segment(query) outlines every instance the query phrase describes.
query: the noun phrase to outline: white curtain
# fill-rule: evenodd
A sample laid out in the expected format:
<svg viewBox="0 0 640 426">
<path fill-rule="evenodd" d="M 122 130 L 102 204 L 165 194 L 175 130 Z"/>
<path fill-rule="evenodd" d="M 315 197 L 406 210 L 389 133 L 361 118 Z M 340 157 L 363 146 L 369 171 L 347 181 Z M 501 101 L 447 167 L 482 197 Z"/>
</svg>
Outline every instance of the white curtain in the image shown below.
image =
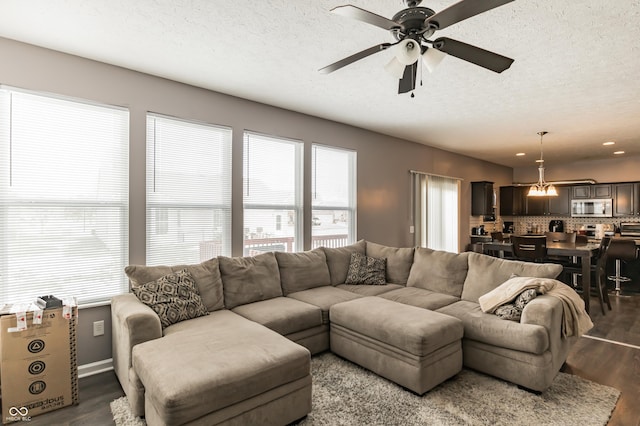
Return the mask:
<svg viewBox="0 0 640 426">
<path fill-rule="evenodd" d="M 452 252 L 459 252 L 458 220 L 459 216 L 459 179 L 415 172 L 412 172 L 413 207 L 415 240 L 417 246 Z"/>
</svg>

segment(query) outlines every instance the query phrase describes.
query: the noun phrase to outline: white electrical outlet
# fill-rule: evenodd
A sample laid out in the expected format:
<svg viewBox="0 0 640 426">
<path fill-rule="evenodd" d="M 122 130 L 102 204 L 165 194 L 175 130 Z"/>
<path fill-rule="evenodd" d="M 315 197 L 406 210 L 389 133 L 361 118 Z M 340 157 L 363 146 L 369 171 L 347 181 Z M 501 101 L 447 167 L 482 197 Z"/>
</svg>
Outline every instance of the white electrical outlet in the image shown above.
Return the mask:
<svg viewBox="0 0 640 426">
<path fill-rule="evenodd" d="M 104 335 L 104 320 L 99 320 L 101 321 L 97 321 L 93 322 L 93 336 L 99 336 Z"/>
<path fill-rule="evenodd" d="M 410 226 L 409 229 L 409 231 L 412 235 L 415 231 L 415 227 L 414 226 Z"/>
</svg>

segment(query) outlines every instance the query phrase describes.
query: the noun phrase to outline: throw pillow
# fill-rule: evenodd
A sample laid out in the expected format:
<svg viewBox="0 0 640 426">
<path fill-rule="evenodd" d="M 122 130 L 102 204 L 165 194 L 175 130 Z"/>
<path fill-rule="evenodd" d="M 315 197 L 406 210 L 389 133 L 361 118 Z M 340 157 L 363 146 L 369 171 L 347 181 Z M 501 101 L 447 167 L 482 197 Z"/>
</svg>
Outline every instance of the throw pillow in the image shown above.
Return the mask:
<svg viewBox="0 0 640 426">
<path fill-rule="evenodd" d="M 414 259 L 414 248 L 399 248 L 386 246 L 370 242 L 366 242 L 366 247 L 365 254 L 374 258 L 386 258 L 386 281 L 390 283 L 406 286 L 407 282 Z"/>
<path fill-rule="evenodd" d="M 512 304 L 507 304 L 499 307 L 494 311 L 495 315 L 504 320 L 520 321 L 522 310 L 518 309 Z"/>
<path fill-rule="evenodd" d="M 518 295 L 512 304 L 511 303 L 500 306 L 494 311 L 495 315 L 502 319 L 516 321 L 520 321 L 523 309 L 527 304 L 537 296 L 537 291 L 534 289 L 527 289 Z"/>
<path fill-rule="evenodd" d="M 361 284 L 382 285 L 386 284 L 386 258 L 376 258 L 364 255 L 360 253 L 355 252 L 351 254 L 351 259 L 345 283 L 348 284 Z"/>
<path fill-rule="evenodd" d="M 178 322 L 203 316 L 208 314 L 207 308 L 204 305 L 193 278 L 186 268 L 177 272 L 170 273 L 156 280 L 132 288 L 134 293 L 142 303 L 152 308 L 159 316 L 163 329 Z"/>
</svg>

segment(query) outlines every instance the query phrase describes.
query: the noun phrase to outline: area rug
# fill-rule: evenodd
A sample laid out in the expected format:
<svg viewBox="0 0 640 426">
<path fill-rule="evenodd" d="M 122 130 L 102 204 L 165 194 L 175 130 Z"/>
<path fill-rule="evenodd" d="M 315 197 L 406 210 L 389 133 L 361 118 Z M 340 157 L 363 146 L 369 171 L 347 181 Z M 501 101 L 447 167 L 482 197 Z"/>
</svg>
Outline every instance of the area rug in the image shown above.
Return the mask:
<svg viewBox="0 0 640 426">
<path fill-rule="evenodd" d="M 534 425 L 606 425 L 620 394 L 616 389 L 594 383 L 573 375 L 559 373 L 551 387 L 540 396 L 520 389 L 515 385 L 466 369 L 421 397 L 414 394 L 393 383 L 330 353 L 312 357 L 313 392 L 312 411 L 298 426 L 337 425 Z M 144 421 L 131 415 L 125 396 L 110 403 L 116 426 L 132 426 L 145 425 Z"/>
</svg>

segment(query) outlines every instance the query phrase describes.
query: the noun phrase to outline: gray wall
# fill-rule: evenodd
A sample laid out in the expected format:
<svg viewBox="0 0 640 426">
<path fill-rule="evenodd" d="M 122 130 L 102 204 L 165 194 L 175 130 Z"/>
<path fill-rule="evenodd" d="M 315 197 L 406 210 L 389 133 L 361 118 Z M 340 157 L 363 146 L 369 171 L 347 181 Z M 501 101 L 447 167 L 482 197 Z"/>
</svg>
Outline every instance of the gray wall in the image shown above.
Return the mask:
<svg viewBox="0 0 640 426">
<path fill-rule="evenodd" d="M 130 112 L 130 263 L 145 263 L 145 115 L 148 111 L 233 127 L 233 195 L 233 255 L 242 255 L 242 138 L 244 129 L 305 141 L 305 181 L 310 183 L 310 143 L 319 143 L 356 150 L 358 158 L 358 215 L 357 219 L 358 237 L 392 246 L 413 246 L 413 235 L 409 233 L 410 219 L 410 169 L 462 178 L 460 222 L 460 249 L 464 249 L 469 240 L 470 216 L 470 182 L 476 180 L 495 181 L 497 186 L 511 184 L 512 169 L 330 121 L 225 95 L 89 60 L 0 38 L 1 67 L 0 82 L 6 85 L 88 99 L 128 107 Z M 111 351 L 109 307 L 81 308 L 79 326 L 79 365 L 111 358 Z M 92 337 L 92 321 L 105 320 L 105 337 Z M 306 206 L 306 241 L 310 235 L 310 201 L 308 193 L 305 198 Z"/>
</svg>

